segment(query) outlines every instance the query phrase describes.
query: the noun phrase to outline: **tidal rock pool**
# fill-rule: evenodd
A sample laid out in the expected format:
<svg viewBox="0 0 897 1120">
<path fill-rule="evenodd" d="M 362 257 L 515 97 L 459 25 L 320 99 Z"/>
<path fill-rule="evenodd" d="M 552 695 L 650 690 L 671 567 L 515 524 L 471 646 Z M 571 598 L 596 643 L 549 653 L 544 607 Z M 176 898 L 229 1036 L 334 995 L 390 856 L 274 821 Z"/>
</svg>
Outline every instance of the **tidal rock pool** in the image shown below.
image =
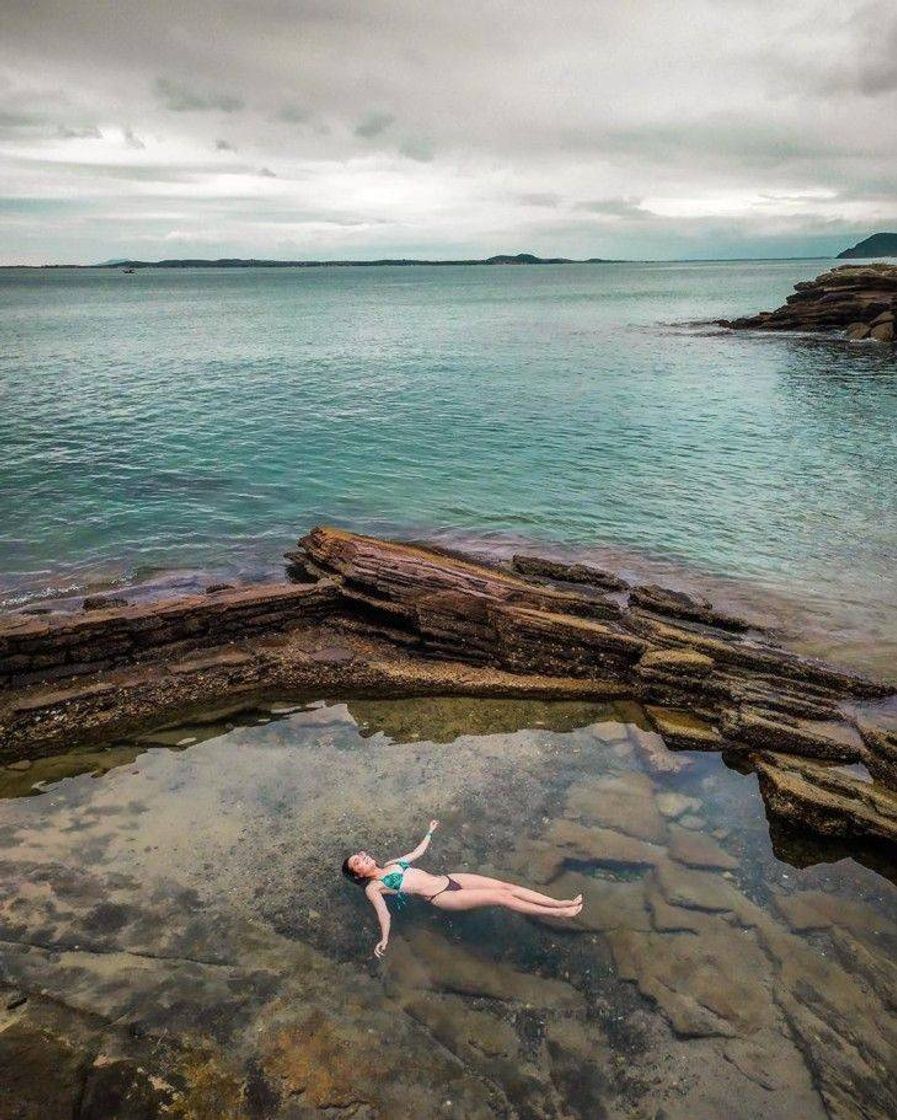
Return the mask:
<svg viewBox="0 0 897 1120">
<path fill-rule="evenodd" d="M 897 1113 L 897 892 L 886 854 L 869 851 L 859 860 L 769 829 L 754 778 L 729 769 L 717 754 L 668 753 L 636 705 L 421 699 L 304 704 L 284 702 L 247 712 L 222 712 L 108 747 L 0 770 L 0 1112 L 4 1120 L 207 1118 L 522 1118 L 860 1117 L 889 1120 Z M 436 872 L 474 869 L 564 896 L 583 892 L 586 907 L 575 923 L 549 923 L 498 910 L 449 915 L 415 899 L 394 914 L 391 944 L 382 962 L 371 956 L 379 931 L 366 897 L 338 873 L 344 855 L 362 846 L 384 859 L 414 847 L 433 816 L 442 822 L 422 865 Z"/>
</svg>

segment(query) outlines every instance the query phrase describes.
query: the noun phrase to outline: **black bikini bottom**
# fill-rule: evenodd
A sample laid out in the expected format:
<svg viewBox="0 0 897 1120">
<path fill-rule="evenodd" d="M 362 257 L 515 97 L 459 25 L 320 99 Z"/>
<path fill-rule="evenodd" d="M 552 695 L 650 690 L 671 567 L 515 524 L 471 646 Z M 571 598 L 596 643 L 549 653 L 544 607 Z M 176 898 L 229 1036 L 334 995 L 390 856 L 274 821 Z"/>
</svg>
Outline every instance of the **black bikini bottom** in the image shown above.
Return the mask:
<svg viewBox="0 0 897 1120">
<path fill-rule="evenodd" d="M 448 880 L 447 885 L 434 895 L 429 897 L 428 901 L 432 902 L 436 898 L 443 893 L 450 891 L 457 891 L 462 889 L 462 886 L 458 883 L 450 876 L 446 876 L 447 880 Z"/>
</svg>

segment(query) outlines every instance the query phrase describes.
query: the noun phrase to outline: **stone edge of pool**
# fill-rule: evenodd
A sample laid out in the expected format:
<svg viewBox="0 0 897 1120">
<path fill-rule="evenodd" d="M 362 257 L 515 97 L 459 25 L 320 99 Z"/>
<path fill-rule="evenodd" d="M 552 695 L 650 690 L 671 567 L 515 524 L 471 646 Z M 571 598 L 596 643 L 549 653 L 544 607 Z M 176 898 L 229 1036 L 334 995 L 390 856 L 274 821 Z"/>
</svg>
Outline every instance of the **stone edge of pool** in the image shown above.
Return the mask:
<svg viewBox="0 0 897 1120">
<path fill-rule="evenodd" d="M 676 770 L 676 749 L 723 751 L 757 774 L 768 811 L 780 818 L 824 835 L 897 844 L 897 734 L 861 715 L 856 704 L 895 695 L 895 686 L 791 654 L 745 620 L 719 612 L 707 601 L 655 586 L 631 588 L 611 572 L 527 556 L 493 567 L 458 553 L 317 526 L 287 556 L 290 582 L 223 589 L 159 603 L 107 607 L 61 617 L 11 615 L 0 620 L 0 765 L 131 734 L 194 712 L 266 695 L 402 697 L 416 695 L 602 700 L 631 699 L 641 703 L 666 747 L 655 747 L 653 765 Z M 840 768 L 857 762 L 866 767 L 872 782 Z"/>
</svg>

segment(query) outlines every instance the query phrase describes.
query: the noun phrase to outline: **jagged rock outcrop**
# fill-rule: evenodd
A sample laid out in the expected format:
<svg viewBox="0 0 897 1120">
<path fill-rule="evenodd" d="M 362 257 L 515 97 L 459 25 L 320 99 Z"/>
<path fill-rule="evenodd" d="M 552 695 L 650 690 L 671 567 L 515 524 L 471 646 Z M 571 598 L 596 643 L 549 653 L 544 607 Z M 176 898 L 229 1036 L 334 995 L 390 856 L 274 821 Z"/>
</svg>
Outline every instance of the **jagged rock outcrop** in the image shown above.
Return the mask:
<svg viewBox="0 0 897 1120">
<path fill-rule="evenodd" d="M 843 265 L 821 274 L 813 280 L 797 283 L 793 294 L 787 297 L 785 304 L 771 312 L 764 311 L 754 315 L 728 320 L 718 320 L 719 325 L 733 329 L 754 329 L 768 331 L 802 331 L 843 330 L 847 338 L 854 340 L 868 339 L 885 343 L 894 342 L 897 310 L 897 266 L 884 263 L 871 263 L 863 265 Z"/>
<path fill-rule="evenodd" d="M 761 754 L 756 761 L 762 794 L 769 810 L 793 824 L 825 835 L 854 839 L 862 837 L 897 842 L 897 793 L 876 783 L 858 780 L 839 769 L 822 765 L 818 762 L 770 752 Z"/>
<path fill-rule="evenodd" d="M 288 560 L 310 582 L 228 590 L 174 602 L 106 610 L 60 618 L 17 618 L 0 626 L 0 730 L 21 747 L 30 733 L 57 741 L 70 720 L 80 732 L 84 713 L 104 708 L 104 726 L 112 726 L 111 708 L 136 706 L 133 697 L 142 687 L 158 703 L 160 684 L 137 684 L 126 702 L 121 671 L 154 662 L 163 669 L 165 698 L 190 692 L 181 679 L 246 689 L 265 680 L 272 686 L 394 696 L 449 691 L 454 694 L 627 697 L 643 703 L 652 726 L 670 749 L 729 750 L 748 765 L 761 754 L 768 769 L 784 756 L 829 765 L 864 762 L 880 788 L 897 790 L 897 747 L 893 733 L 865 722 L 858 731 L 849 721 L 844 703 L 893 694 L 893 687 L 790 654 L 753 630 L 749 636 L 733 629 L 733 620 L 704 601 L 654 587 L 608 597 L 592 582 L 582 591 L 543 583 L 554 562 L 528 564 L 529 577 L 436 550 L 319 526 L 303 539 Z M 855 833 L 890 839 L 890 824 L 875 823 L 890 803 L 868 797 L 868 781 L 843 773 L 838 778 L 842 817 L 854 820 Z M 797 793 L 787 800 L 771 778 L 762 784 L 772 810 L 794 817 Z M 78 677 L 84 682 L 72 691 L 56 683 L 57 694 L 15 695 L 33 685 Z M 816 829 L 823 817 L 810 811 L 805 822 Z M 790 769 L 779 785 L 798 782 Z"/>
</svg>

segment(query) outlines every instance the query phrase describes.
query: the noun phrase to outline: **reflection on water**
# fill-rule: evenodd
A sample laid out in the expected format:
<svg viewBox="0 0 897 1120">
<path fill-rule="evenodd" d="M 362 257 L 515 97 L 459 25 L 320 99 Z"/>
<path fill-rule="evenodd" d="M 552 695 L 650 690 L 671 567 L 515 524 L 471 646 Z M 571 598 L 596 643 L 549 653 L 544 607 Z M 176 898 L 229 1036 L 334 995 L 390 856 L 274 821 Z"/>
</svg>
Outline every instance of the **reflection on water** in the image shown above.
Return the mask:
<svg viewBox="0 0 897 1120">
<path fill-rule="evenodd" d="M 897 891 L 886 878 L 846 857 L 799 868 L 776 858 L 754 779 L 728 769 L 717 755 L 678 754 L 679 772 L 653 772 L 657 744 L 632 706 L 444 699 L 271 706 L 251 713 L 227 712 L 80 759 L 87 773 L 46 787 L 42 795 L 0 802 L 0 924 L 5 980 L 30 998 L 0 1019 L 0 1060 L 42 1014 L 40 1044 L 30 1049 L 31 1094 L 65 1076 L 52 1046 L 79 1047 L 99 1023 L 117 1039 L 115 1061 L 156 1072 L 153 1093 L 182 1116 L 301 1117 L 342 1114 L 358 1117 L 893 1117 L 895 1110 Z M 437 872 L 466 869 L 523 881 L 560 896 L 583 891 L 587 904 L 576 926 L 544 923 L 497 910 L 450 915 L 416 901 L 397 914 L 387 958 L 375 963 L 376 920 L 363 895 L 338 874 L 343 855 L 361 845 L 385 858 L 413 847 L 433 815 L 443 822 L 423 865 Z M 7 796 L 68 773 L 60 759 L 2 774 Z M 149 1057 L 141 1039 L 157 1040 Z"/>
</svg>

